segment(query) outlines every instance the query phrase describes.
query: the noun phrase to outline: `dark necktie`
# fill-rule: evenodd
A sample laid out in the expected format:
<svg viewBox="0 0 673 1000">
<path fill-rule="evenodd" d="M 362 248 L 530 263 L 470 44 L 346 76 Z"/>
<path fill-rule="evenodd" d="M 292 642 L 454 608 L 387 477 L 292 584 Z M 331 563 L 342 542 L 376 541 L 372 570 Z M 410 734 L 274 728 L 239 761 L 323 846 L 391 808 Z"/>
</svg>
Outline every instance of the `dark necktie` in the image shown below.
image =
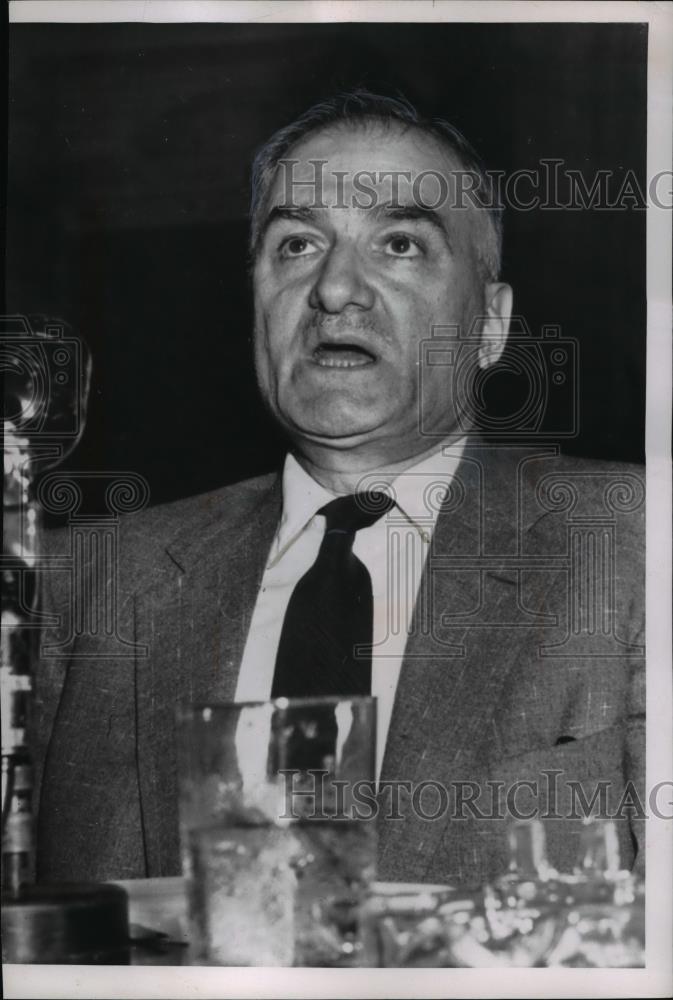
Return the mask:
<svg viewBox="0 0 673 1000">
<path fill-rule="evenodd" d="M 279 644 L 271 696 L 302 697 L 332 695 L 365 695 L 371 693 L 371 650 L 356 655 L 356 647 L 372 645 L 373 607 L 371 579 L 367 567 L 351 552 L 356 532 L 374 523 L 395 504 L 386 494 L 370 492 L 343 496 L 329 503 L 318 511 L 326 520 L 325 532 L 316 561 L 295 586 L 285 616 Z"/>
</svg>

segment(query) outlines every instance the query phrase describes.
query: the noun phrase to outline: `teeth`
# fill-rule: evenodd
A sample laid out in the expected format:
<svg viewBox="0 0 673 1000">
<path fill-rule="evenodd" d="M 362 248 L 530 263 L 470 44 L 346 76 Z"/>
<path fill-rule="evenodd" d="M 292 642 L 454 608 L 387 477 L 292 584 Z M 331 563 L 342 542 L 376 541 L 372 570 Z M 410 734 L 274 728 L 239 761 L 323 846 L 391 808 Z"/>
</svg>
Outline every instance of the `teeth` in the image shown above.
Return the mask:
<svg viewBox="0 0 673 1000">
<path fill-rule="evenodd" d="M 357 360 L 341 359 L 334 357 L 321 357 L 317 359 L 317 364 L 323 367 L 344 368 L 349 368 L 360 367 L 372 363 L 366 358 L 362 358 Z"/>
<path fill-rule="evenodd" d="M 366 366 L 372 363 L 374 359 L 370 353 L 359 346 L 348 344 L 338 345 L 321 345 L 314 351 L 314 360 L 320 367 L 347 369 Z"/>
</svg>

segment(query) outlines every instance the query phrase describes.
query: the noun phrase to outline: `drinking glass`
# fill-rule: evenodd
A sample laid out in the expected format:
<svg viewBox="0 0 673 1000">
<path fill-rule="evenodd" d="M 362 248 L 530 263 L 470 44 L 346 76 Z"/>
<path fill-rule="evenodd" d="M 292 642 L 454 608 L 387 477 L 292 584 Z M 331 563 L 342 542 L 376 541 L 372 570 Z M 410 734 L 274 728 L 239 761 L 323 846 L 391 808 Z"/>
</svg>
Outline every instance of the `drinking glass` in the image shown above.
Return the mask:
<svg viewBox="0 0 673 1000">
<path fill-rule="evenodd" d="M 331 697 L 189 707 L 178 712 L 181 844 L 189 907 L 191 960 L 193 964 L 252 966 L 356 966 L 364 963 L 359 923 L 360 910 L 375 872 L 376 854 L 374 780 L 375 742 L 375 699 L 368 697 Z"/>
</svg>

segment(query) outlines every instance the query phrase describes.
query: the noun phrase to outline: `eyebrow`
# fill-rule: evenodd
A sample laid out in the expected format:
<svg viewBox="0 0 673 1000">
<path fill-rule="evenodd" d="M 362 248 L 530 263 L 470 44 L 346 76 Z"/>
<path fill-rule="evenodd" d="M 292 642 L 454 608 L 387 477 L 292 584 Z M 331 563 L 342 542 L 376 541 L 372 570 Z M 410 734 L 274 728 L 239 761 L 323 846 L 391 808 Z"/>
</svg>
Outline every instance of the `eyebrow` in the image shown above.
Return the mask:
<svg viewBox="0 0 673 1000">
<path fill-rule="evenodd" d="M 272 224 L 280 220 L 301 221 L 315 223 L 317 216 L 316 211 L 309 207 L 301 207 L 275 206 L 270 211 L 263 222 L 259 232 L 258 241 L 261 244 L 268 230 Z"/>
<path fill-rule="evenodd" d="M 449 251 L 453 253 L 453 247 L 449 233 L 440 215 L 433 209 L 418 205 L 403 205 L 388 204 L 377 206 L 372 210 L 377 218 L 383 218 L 398 221 L 418 221 L 427 223 L 440 233 Z"/>
<path fill-rule="evenodd" d="M 432 226 L 442 237 L 450 253 L 454 252 L 451 239 L 444 223 L 439 215 L 435 210 L 417 205 L 406 206 L 391 204 L 385 204 L 376 206 L 367 210 L 372 212 L 376 221 L 383 219 L 394 221 L 420 221 Z M 269 212 L 264 221 L 259 233 L 259 243 L 263 240 L 269 228 L 276 222 L 281 220 L 298 221 L 316 223 L 319 213 L 313 208 L 306 206 L 274 206 Z"/>
</svg>

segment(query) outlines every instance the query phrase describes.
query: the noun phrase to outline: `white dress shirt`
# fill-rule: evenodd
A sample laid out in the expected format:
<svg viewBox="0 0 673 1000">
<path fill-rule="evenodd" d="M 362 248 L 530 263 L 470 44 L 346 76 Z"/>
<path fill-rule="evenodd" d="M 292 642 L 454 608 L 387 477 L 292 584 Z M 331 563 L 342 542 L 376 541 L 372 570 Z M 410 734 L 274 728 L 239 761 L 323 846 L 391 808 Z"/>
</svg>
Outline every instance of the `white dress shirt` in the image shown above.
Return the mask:
<svg viewBox="0 0 673 1000">
<path fill-rule="evenodd" d="M 377 698 L 377 776 L 381 767 L 403 655 L 429 545 L 441 505 L 463 453 L 465 438 L 427 457 L 388 482 L 380 471 L 363 477 L 357 490 L 385 490 L 397 504 L 374 524 L 357 532 L 352 550 L 371 574 L 373 601 L 372 695 Z M 285 613 L 295 585 L 316 560 L 325 529 L 325 518 L 316 512 L 336 496 L 316 482 L 291 455 L 286 456 L 282 480 L 283 500 L 281 520 L 272 544 L 245 647 L 235 695 L 235 701 L 258 701 L 270 698 L 277 651 Z"/>
</svg>

